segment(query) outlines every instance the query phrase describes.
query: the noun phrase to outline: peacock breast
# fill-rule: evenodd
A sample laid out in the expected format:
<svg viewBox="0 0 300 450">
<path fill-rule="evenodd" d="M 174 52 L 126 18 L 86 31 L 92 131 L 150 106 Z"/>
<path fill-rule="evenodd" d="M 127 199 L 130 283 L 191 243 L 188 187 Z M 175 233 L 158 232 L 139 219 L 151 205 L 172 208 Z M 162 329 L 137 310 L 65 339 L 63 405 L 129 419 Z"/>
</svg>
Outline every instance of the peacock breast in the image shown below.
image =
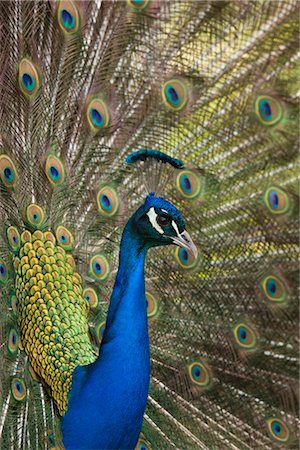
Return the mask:
<svg viewBox="0 0 300 450">
<path fill-rule="evenodd" d="M 83 291 L 81 277 L 74 269 L 69 256 L 61 246 L 57 245 L 54 235 L 48 231 L 44 232 L 37 230 L 33 233 L 27 230 L 22 233 L 20 251 L 14 256 L 15 282 L 15 289 L 19 307 L 17 312 L 21 344 L 27 354 L 33 370 L 49 388 L 61 415 L 67 410 L 68 394 L 71 388 L 73 372 L 77 365 L 90 363 L 95 360 L 88 333 L 88 304 L 83 297 Z"/>
</svg>

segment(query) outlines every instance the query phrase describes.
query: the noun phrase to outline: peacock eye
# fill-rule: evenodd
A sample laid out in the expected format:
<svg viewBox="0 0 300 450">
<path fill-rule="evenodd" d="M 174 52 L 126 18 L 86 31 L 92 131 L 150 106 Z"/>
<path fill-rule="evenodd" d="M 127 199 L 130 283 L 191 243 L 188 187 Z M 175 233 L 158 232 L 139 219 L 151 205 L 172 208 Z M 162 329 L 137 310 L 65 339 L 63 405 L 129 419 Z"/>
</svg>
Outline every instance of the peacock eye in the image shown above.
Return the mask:
<svg viewBox="0 0 300 450">
<path fill-rule="evenodd" d="M 157 217 L 157 221 L 158 225 L 163 226 L 167 226 L 171 225 L 172 219 L 169 215 L 158 215 Z"/>
</svg>

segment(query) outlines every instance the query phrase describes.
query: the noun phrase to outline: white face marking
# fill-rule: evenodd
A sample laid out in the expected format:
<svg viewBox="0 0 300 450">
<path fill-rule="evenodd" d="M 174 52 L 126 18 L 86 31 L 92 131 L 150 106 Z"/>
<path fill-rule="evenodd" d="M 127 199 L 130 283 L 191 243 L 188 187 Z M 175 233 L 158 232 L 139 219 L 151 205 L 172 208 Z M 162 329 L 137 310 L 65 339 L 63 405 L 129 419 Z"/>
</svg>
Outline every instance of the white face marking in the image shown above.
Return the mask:
<svg viewBox="0 0 300 450">
<path fill-rule="evenodd" d="M 173 219 L 172 221 L 172 225 L 174 229 L 177 234 L 177 236 L 180 236 L 179 230 L 175 221 Z"/>
<path fill-rule="evenodd" d="M 151 207 L 148 212 L 147 214 L 149 218 L 149 220 L 151 224 L 160 234 L 164 234 L 164 233 L 163 229 L 159 226 L 156 220 L 157 216 L 158 216 L 156 212 L 155 211 L 154 207 Z"/>
</svg>

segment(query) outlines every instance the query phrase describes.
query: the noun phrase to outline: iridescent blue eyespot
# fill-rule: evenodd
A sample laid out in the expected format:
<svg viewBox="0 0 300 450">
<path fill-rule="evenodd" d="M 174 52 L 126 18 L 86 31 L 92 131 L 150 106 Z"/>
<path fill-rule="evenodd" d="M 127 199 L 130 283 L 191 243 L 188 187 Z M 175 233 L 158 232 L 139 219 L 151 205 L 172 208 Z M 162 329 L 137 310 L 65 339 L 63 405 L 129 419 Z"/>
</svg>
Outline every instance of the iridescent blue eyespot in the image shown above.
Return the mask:
<svg viewBox="0 0 300 450">
<path fill-rule="evenodd" d="M 246 328 L 242 327 L 240 327 L 238 331 L 238 334 L 240 341 L 245 342 L 247 337 L 247 332 Z"/>
<path fill-rule="evenodd" d="M 269 202 L 271 207 L 275 209 L 278 209 L 279 205 L 279 199 L 278 192 L 274 190 L 271 190 L 269 193 Z"/>
<path fill-rule="evenodd" d="M 192 375 L 195 380 L 199 380 L 200 379 L 201 371 L 201 366 L 197 365 L 195 365 L 192 369 Z"/>
<path fill-rule="evenodd" d="M 63 226 L 59 226 L 56 231 L 56 237 L 59 244 L 61 246 L 66 250 L 71 250 L 73 247 L 74 240 L 72 235 L 70 231 L 65 227 Z"/>
<path fill-rule="evenodd" d="M 196 384 L 199 386 L 204 387 L 208 386 L 211 380 L 210 372 L 209 367 L 205 364 L 201 362 L 193 362 L 188 368 L 189 375 L 191 380 Z"/>
<path fill-rule="evenodd" d="M 150 1 L 151 0 L 127 0 L 128 4 L 134 9 L 138 10 L 142 10 L 146 8 L 148 5 Z"/>
<path fill-rule="evenodd" d="M 275 421 L 272 424 L 272 430 L 273 430 L 275 434 L 280 434 L 281 430 L 281 426 L 279 422 Z"/>
<path fill-rule="evenodd" d="M 199 196 L 203 190 L 202 181 L 200 177 L 195 173 L 191 171 L 187 170 L 183 170 L 178 173 L 176 180 L 176 186 L 179 193 L 184 197 L 189 199 L 193 199 Z"/>
<path fill-rule="evenodd" d="M 289 196 L 285 191 L 278 187 L 270 187 L 264 192 L 263 196 L 263 200 L 268 209 L 272 214 L 281 215 L 288 213 L 292 208 L 292 203 Z"/>
<path fill-rule="evenodd" d="M 16 169 L 12 161 L 7 155 L 3 154 L 1 155 L 0 156 L 0 177 L 3 183 L 6 187 L 12 187 L 16 184 L 17 176 Z"/>
<path fill-rule="evenodd" d="M 64 181 L 65 176 L 65 172 L 64 167 L 61 161 L 57 157 L 53 155 L 49 155 L 46 161 L 45 171 L 48 179 L 53 186 L 61 185 Z"/>
<path fill-rule="evenodd" d="M 16 401 L 21 401 L 25 399 L 26 397 L 26 386 L 24 380 L 21 378 L 13 378 L 11 382 L 11 390 L 13 397 Z"/>
<path fill-rule="evenodd" d="M 112 204 L 108 196 L 104 194 L 101 194 L 100 197 L 100 202 L 104 210 L 109 211 L 112 209 Z"/>
<path fill-rule="evenodd" d="M 167 107 L 173 110 L 178 111 L 182 109 L 186 106 L 188 99 L 188 94 L 187 87 L 183 81 L 178 79 L 172 79 L 164 83 L 162 87 L 162 98 L 164 102 Z"/>
<path fill-rule="evenodd" d="M 192 187 L 191 183 L 187 175 L 183 175 L 180 179 L 180 185 L 183 191 L 189 194 L 191 193 Z"/>
<path fill-rule="evenodd" d="M 269 301 L 278 303 L 282 303 L 286 301 L 288 292 L 284 279 L 279 278 L 276 274 L 269 274 L 271 275 L 264 276 L 261 282 L 262 289 L 264 294 Z"/>
<path fill-rule="evenodd" d="M 98 209 L 101 214 L 110 217 L 114 216 L 117 212 L 119 207 L 119 201 L 118 196 L 116 192 L 112 187 L 108 186 L 104 186 L 98 191 L 97 195 L 97 199 Z"/>
<path fill-rule="evenodd" d="M 109 109 L 106 103 L 100 98 L 95 97 L 91 100 L 87 99 L 87 108 L 86 115 L 87 113 L 87 118 L 91 131 L 96 133 L 102 130 L 103 131 L 109 127 L 111 123 L 111 117 Z"/>
<path fill-rule="evenodd" d="M 11 183 L 12 181 L 13 183 L 14 178 L 14 174 L 11 168 L 10 167 L 6 167 L 4 170 L 4 176 L 7 181 Z"/>
<path fill-rule="evenodd" d="M 15 329 L 11 329 L 9 333 L 8 340 L 8 350 L 10 354 L 10 355 L 14 355 L 17 353 L 18 349 L 18 334 L 16 330 Z"/>
<path fill-rule="evenodd" d="M 54 179 L 58 179 L 60 175 L 59 172 L 56 167 L 52 166 L 51 165 L 50 170 L 51 175 Z"/>
<path fill-rule="evenodd" d="M 37 66 L 32 62 L 25 58 L 21 60 L 19 66 L 18 81 L 19 87 L 22 93 L 29 99 L 33 98 L 39 89 L 40 85 L 40 72 Z"/>
<path fill-rule="evenodd" d="M 7 278 L 8 278 L 8 274 L 7 271 L 6 266 L 3 260 L 1 261 L 0 262 L 0 282 L 6 282 Z"/>
<path fill-rule="evenodd" d="M 99 111 L 93 108 L 91 108 L 90 113 L 90 117 L 92 121 L 92 122 L 96 127 L 103 126 L 104 124 L 104 119 L 102 115 L 101 115 Z"/>
<path fill-rule="evenodd" d="M 199 259 L 195 258 L 194 254 L 190 251 L 189 251 L 184 248 L 180 247 L 176 247 L 175 250 L 175 257 L 181 268 L 189 270 L 195 268 L 198 263 Z"/>
<path fill-rule="evenodd" d="M 276 295 L 276 283 L 274 279 L 269 279 L 268 281 L 267 279 L 266 287 L 267 285 L 267 290 L 268 294 L 272 296 Z"/>
<path fill-rule="evenodd" d="M 176 91 L 172 85 L 168 85 L 166 88 L 166 95 L 169 102 L 176 106 L 179 104 L 180 100 L 180 99 Z"/>
<path fill-rule="evenodd" d="M 261 123 L 267 126 L 272 126 L 277 124 L 283 119 L 284 113 L 284 109 L 282 104 L 274 97 L 267 95 L 259 95 L 255 100 L 255 112 L 257 116 Z"/>
<path fill-rule="evenodd" d="M 30 92 L 34 89 L 35 85 L 34 79 L 33 78 L 30 74 L 26 73 L 25 72 L 22 76 L 22 82 L 25 89 Z"/>
<path fill-rule="evenodd" d="M 85 299 L 89 304 L 91 308 L 96 308 L 98 304 L 98 296 L 95 290 L 89 287 L 83 291 L 83 296 Z"/>
<path fill-rule="evenodd" d="M 278 441 L 286 443 L 288 441 L 289 441 L 290 436 L 290 432 L 285 422 L 281 419 L 277 417 L 273 417 L 275 418 L 268 419 L 267 422 L 268 428 L 270 433 L 272 437 Z"/>
<path fill-rule="evenodd" d="M 253 349 L 256 347 L 257 343 L 257 338 L 254 329 L 248 325 L 244 324 L 246 323 L 242 323 L 237 325 L 236 325 L 233 330 L 233 334 L 237 345 L 242 348 L 245 349 Z"/>
<path fill-rule="evenodd" d="M 62 30 L 68 35 L 72 35 L 78 32 L 80 28 L 80 21 L 81 23 L 80 15 L 80 11 L 76 4 L 73 0 L 60 0 L 58 9 L 57 10 L 58 23 Z"/>
<path fill-rule="evenodd" d="M 97 274 L 101 274 L 102 270 L 101 271 L 101 266 L 96 260 L 93 265 L 94 270 Z"/>
<path fill-rule="evenodd" d="M 188 253 L 186 249 L 182 248 L 180 248 L 179 251 L 179 256 L 181 260 L 185 263 L 189 262 L 188 261 Z"/>
<path fill-rule="evenodd" d="M 262 116 L 265 120 L 271 120 L 272 118 L 272 111 L 271 106 L 268 100 L 266 99 L 261 99 L 259 103 L 259 109 Z"/>
<path fill-rule="evenodd" d="M 109 265 L 107 260 L 104 256 L 104 255 L 99 254 L 92 257 L 89 264 L 89 269 L 90 275 L 91 275 L 98 280 L 102 281 L 106 279 L 109 273 Z"/>
<path fill-rule="evenodd" d="M 74 18 L 67 10 L 63 9 L 61 12 L 61 19 L 62 23 L 67 29 L 71 29 L 73 28 L 75 24 L 75 20 Z"/>
</svg>

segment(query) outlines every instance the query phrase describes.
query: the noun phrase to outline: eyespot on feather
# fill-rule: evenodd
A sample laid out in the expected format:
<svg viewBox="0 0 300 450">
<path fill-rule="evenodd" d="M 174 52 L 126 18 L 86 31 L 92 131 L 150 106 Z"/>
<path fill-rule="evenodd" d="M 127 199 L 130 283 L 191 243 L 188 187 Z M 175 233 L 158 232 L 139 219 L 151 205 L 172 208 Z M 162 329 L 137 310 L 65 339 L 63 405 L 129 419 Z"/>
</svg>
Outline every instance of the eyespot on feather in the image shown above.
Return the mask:
<svg viewBox="0 0 300 450">
<path fill-rule="evenodd" d="M 0 175 L 2 183 L 7 187 L 10 188 L 14 187 L 16 183 L 17 179 L 17 172 L 14 164 L 12 160 L 7 155 L 3 154 L 1 155 L 0 156 Z"/>
<path fill-rule="evenodd" d="M 136 10 L 144 10 L 149 5 L 150 1 L 151 0 L 127 0 L 128 5 L 132 8 Z"/>
<path fill-rule="evenodd" d="M 158 302 L 154 294 L 146 290 L 147 313 L 148 318 L 154 318 L 158 313 Z"/>
<path fill-rule="evenodd" d="M 237 345 L 242 348 L 251 350 L 255 349 L 255 348 L 257 344 L 257 338 L 256 334 L 254 330 L 250 325 L 243 323 L 239 323 L 234 327 L 233 332 L 234 338 Z"/>
<path fill-rule="evenodd" d="M 26 398 L 27 392 L 26 386 L 25 382 L 23 378 L 14 377 L 11 381 L 11 391 L 13 398 L 17 401 L 22 401 Z"/>
<path fill-rule="evenodd" d="M 21 240 L 19 232 L 16 227 L 15 227 L 12 226 L 7 229 L 7 237 L 9 246 L 11 250 L 15 253 L 17 253 L 18 252 L 20 248 Z"/>
<path fill-rule="evenodd" d="M 104 281 L 108 276 L 110 271 L 109 264 L 107 260 L 103 255 L 99 254 L 98 255 L 94 255 L 91 259 L 89 265 L 89 272 L 92 277 L 95 278 L 100 281 Z"/>
<path fill-rule="evenodd" d="M 47 158 L 45 168 L 45 172 L 47 177 L 49 181 L 53 186 L 57 186 L 62 184 L 64 182 L 65 178 L 65 172 L 64 167 L 60 159 L 53 155 L 49 155 Z"/>
<path fill-rule="evenodd" d="M 12 328 L 9 333 L 8 338 L 8 351 L 11 356 L 15 355 L 18 351 L 18 347 L 19 337 L 18 333 L 16 329 Z"/>
<path fill-rule="evenodd" d="M 98 296 L 95 290 L 94 289 L 89 287 L 89 288 L 84 289 L 83 294 L 83 296 L 88 303 L 89 303 L 91 308 L 94 309 L 98 306 Z"/>
<path fill-rule="evenodd" d="M 24 95 L 28 98 L 33 98 L 38 91 L 40 87 L 40 79 L 39 70 L 36 65 L 27 58 L 23 58 L 19 64 L 18 77 L 19 88 Z"/>
<path fill-rule="evenodd" d="M 283 215 L 288 213 L 291 211 L 292 205 L 289 197 L 287 193 L 282 189 L 276 186 L 271 186 L 265 190 L 263 196 L 263 200 L 264 204 L 270 213 L 277 215 Z"/>
<path fill-rule="evenodd" d="M 170 109 L 175 111 L 179 111 L 186 107 L 188 99 L 188 90 L 186 84 L 182 80 L 176 79 L 170 79 L 163 84 L 162 89 L 162 98 L 165 105 Z"/>
<path fill-rule="evenodd" d="M 30 224 L 31 225 L 35 228 L 37 228 L 43 224 L 44 220 L 44 213 L 42 209 L 39 205 L 35 204 L 30 204 L 26 209 L 26 218 Z"/>
<path fill-rule="evenodd" d="M 207 387 L 211 381 L 211 377 L 209 369 L 207 365 L 202 362 L 197 361 L 193 363 L 188 366 L 188 371 L 191 381 L 199 386 L 203 387 Z"/>
<path fill-rule="evenodd" d="M 57 242 L 60 246 L 66 250 L 71 250 L 73 247 L 74 241 L 73 237 L 71 233 L 66 227 L 62 226 L 58 226 L 58 228 L 56 230 L 56 236 Z"/>
<path fill-rule="evenodd" d="M 7 267 L 4 261 L 1 258 L 0 263 L 0 282 L 4 284 L 7 282 L 8 278 L 8 274 Z"/>
<path fill-rule="evenodd" d="M 140 436 L 140 437 L 135 448 L 135 450 L 152 450 L 152 448 L 148 441 L 142 436 Z"/>
<path fill-rule="evenodd" d="M 203 187 L 200 179 L 197 174 L 189 170 L 181 170 L 178 174 L 176 178 L 176 186 L 177 190 L 181 196 L 187 199 L 193 199 L 197 198 L 201 194 Z"/>
<path fill-rule="evenodd" d="M 106 323 L 107 322 L 103 321 L 95 325 L 94 330 L 94 332 L 98 342 L 101 343 L 102 339 L 103 339 Z"/>
<path fill-rule="evenodd" d="M 119 206 L 119 200 L 118 195 L 114 188 L 110 186 L 104 186 L 102 187 L 101 187 L 97 194 L 97 200 L 98 210 L 102 216 L 112 217 L 118 212 Z"/>
<path fill-rule="evenodd" d="M 198 262 L 198 258 L 194 258 L 196 257 L 193 255 L 193 253 L 182 247 L 176 247 L 175 250 L 175 258 L 178 263 L 180 267 L 187 270 L 195 268 Z"/>
<path fill-rule="evenodd" d="M 57 15 L 58 23 L 63 32 L 67 35 L 72 35 L 77 34 L 79 30 L 81 25 L 81 17 L 79 9 L 73 0 L 60 0 L 57 11 Z"/>
<path fill-rule="evenodd" d="M 268 430 L 271 436 L 277 441 L 279 441 L 283 443 L 287 443 L 290 437 L 290 432 L 286 424 L 280 418 L 274 417 L 275 418 L 268 419 L 267 422 Z"/>
<path fill-rule="evenodd" d="M 275 303 L 284 303 L 287 299 L 287 288 L 283 280 L 278 277 L 277 275 L 273 274 L 268 274 L 263 277 L 261 281 L 261 288 L 263 293 L 266 300 Z"/>
<path fill-rule="evenodd" d="M 111 116 L 108 108 L 106 104 L 102 99 L 98 98 L 94 98 L 88 102 L 87 106 L 86 115 L 89 126 L 92 132 L 96 133 L 109 127 L 111 123 Z"/>
<path fill-rule="evenodd" d="M 279 123 L 282 119 L 284 115 L 284 110 L 282 105 L 279 100 L 271 96 L 267 95 L 260 95 L 255 99 L 255 103 L 254 107 L 256 115 L 262 124 L 268 126 L 273 126 Z"/>
</svg>

